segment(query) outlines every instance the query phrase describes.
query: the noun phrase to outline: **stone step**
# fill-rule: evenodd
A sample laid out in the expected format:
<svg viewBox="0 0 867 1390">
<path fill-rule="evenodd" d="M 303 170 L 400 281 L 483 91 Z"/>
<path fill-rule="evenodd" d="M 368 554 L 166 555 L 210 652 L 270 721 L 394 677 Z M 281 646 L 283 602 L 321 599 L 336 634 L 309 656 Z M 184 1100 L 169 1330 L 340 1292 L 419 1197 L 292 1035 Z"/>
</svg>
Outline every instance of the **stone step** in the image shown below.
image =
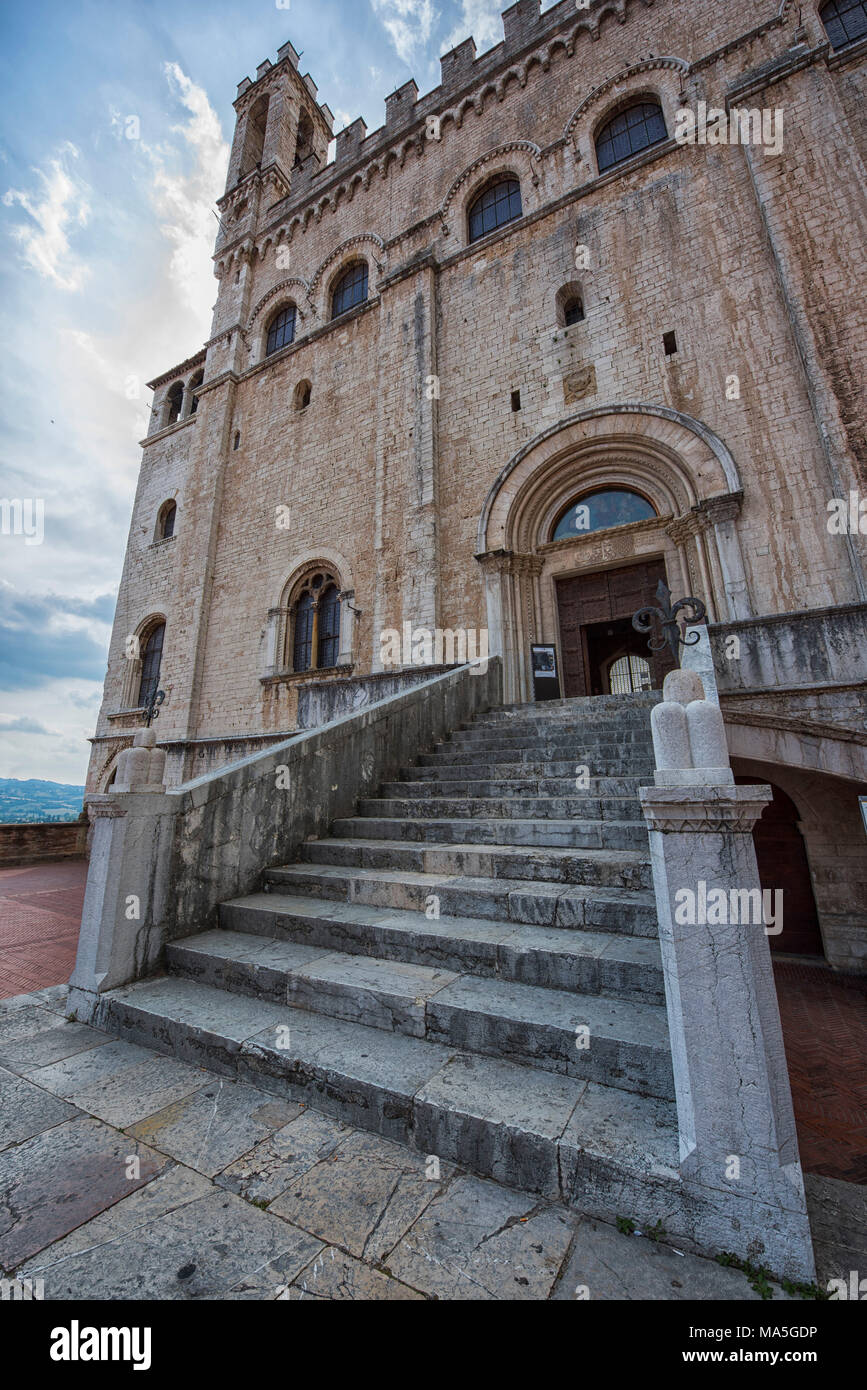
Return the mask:
<svg viewBox="0 0 867 1390">
<path fill-rule="evenodd" d="M 636 727 L 649 728 L 651 709 L 647 707 L 619 711 L 610 708 L 602 711 L 576 710 L 572 708 L 545 710 L 541 707 L 505 712 L 498 710 L 479 715 L 456 726 L 459 729 L 518 726 L 537 727 L 544 725 L 554 727 L 570 726 L 591 727 Z"/>
<path fill-rule="evenodd" d="M 266 888 L 340 901 L 419 911 L 438 906 L 440 916 L 474 916 L 506 922 L 565 928 L 585 927 L 633 936 L 657 937 L 655 901 L 651 892 L 631 892 L 618 889 L 468 876 L 446 876 L 421 872 L 356 869 L 302 863 L 268 869 L 264 875 Z"/>
<path fill-rule="evenodd" d="M 550 758 L 547 751 L 536 748 L 524 748 L 514 745 L 501 749 L 485 749 L 483 753 L 453 750 L 449 745 L 439 745 L 436 750 L 419 755 L 419 769 L 428 768 L 469 766 L 480 770 L 525 765 L 552 769 L 563 766 L 572 770 L 579 764 L 588 766 L 596 776 L 612 775 L 633 780 L 639 785 L 651 778 L 655 765 L 650 757 L 639 761 L 635 755 L 624 758 L 608 755 L 603 759 L 596 749 L 570 749 L 565 754 L 562 748 L 552 749 Z"/>
<path fill-rule="evenodd" d="M 256 894 L 220 905 L 221 928 L 352 954 L 378 957 L 538 986 L 661 1004 L 665 996 L 658 941 L 607 933 L 502 923 L 482 918 L 447 917 L 429 921 L 423 913 L 354 904 L 334 904 L 326 900 L 270 892 Z"/>
<path fill-rule="evenodd" d="M 562 820 L 569 819 L 631 821 L 645 825 L 638 798 L 593 797 L 576 793 L 568 797 L 429 797 L 371 798 L 360 801 L 359 810 L 362 816 L 397 818 L 521 819 Z"/>
<path fill-rule="evenodd" d="M 340 838 L 372 838 L 443 844 L 461 841 L 466 843 L 511 846 L 534 846 L 568 848 L 606 848 L 648 852 L 648 835 L 643 821 L 562 820 L 480 819 L 436 819 L 357 816 L 336 821 L 332 827 L 333 835 Z"/>
<path fill-rule="evenodd" d="M 532 717 L 535 713 L 545 716 L 558 713 L 582 715 L 603 712 L 639 710 L 644 709 L 648 711 L 663 699 L 661 690 L 638 692 L 627 695 L 615 695 L 572 697 L 534 703 L 520 703 L 500 706 L 496 711 L 489 712 L 507 717 L 512 715 Z"/>
<path fill-rule="evenodd" d="M 301 846 L 300 857 L 303 862 L 375 869 L 407 870 L 438 875 L 475 876 L 579 884 L 630 889 L 652 888 L 649 854 L 611 849 L 578 850 L 529 846 L 481 846 L 460 842 L 431 847 L 401 841 L 364 838 L 350 839 L 337 837 L 308 842 Z"/>
<path fill-rule="evenodd" d="M 166 954 L 170 971 L 210 986 L 387 1031 L 400 1033 L 566 1075 L 666 1099 L 674 1098 L 665 1010 L 655 1005 L 539 987 L 380 958 L 334 952 L 267 937 L 217 930 L 170 944 Z"/>
<path fill-rule="evenodd" d="M 573 760 L 549 762 L 480 763 L 475 759 L 462 763 L 433 762 L 434 755 L 426 755 L 425 765 L 401 769 L 399 785 L 423 782 L 450 785 L 466 782 L 468 778 L 484 781 L 542 778 L 547 779 L 568 779 L 574 787 L 579 768 L 586 766 Z M 639 788 L 648 781 L 638 773 L 616 777 L 590 776 L 587 791 L 599 796 L 616 795 L 637 797 Z"/>
<path fill-rule="evenodd" d="M 652 1222 L 672 1205 L 680 1207 L 676 1115 L 672 1103 L 498 1059 L 467 1055 L 456 1048 L 218 990 L 180 977 L 163 977 L 104 994 L 96 1024 L 135 1043 L 170 1050 L 181 1059 L 256 1086 L 282 1098 L 307 1103 L 346 1122 L 413 1146 L 418 1151 L 553 1200 L 562 1200 L 596 1218 L 613 1222 L 625 1212 L 640 1222 Z"/>
<path fill-rule="evenodd" d="M 495 731 L 488 733 L 471 730 L 457 733 L 435 746 L 460 751 L 508 750 L 512 748 L 533 749 L 548 757 L 547 749 L 562 750 L 562 756 L 569 757 L 571 749 L 578 747 L 598 749 L 601 756 L 608 756 L 619 750 L 625 755 L 652 753 L 652 739 L 649 732 L 611 731 L 603 737 L 597 737 L 592 733 L 580 727 L 570 731 L 547 733 L 512 729 L 505 732 Z"/>
<path fill-rule="evenodd" d="M 574 763 L 570 775 L 565 777 L 547 776 L 519 776 L 486 780 L 445 778 L 390 782 L 382 784 L 378 791 L 383 798 L 416 797 L 420 799 L 445 796 L 450 797 L 568 797 L 578 793 L 597 798 L 615 796 L 637 799 L 637 789 L 641 784 L 641 778 L 635 778 L 636 787 L 622 786 L 626 779 L 614 778 L 587 778 L 587 786 L 578 787 Z M 599 782 L 615 784 L 616 789 L 610 792 L 599 787 Z"/>
</svg>

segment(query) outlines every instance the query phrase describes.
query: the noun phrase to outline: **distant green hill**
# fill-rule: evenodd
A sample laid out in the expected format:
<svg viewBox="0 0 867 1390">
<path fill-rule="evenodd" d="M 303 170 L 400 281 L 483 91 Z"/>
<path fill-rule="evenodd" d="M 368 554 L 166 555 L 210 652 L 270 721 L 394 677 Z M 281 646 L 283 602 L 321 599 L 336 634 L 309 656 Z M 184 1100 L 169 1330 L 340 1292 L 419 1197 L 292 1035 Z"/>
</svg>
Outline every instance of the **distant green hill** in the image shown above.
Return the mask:
<svg viewBox="0 0 867 1390">
<path fill-rule="evenodd" d="M 0 823 L 25 823 L 71 821 L 77 819 L 82 809 L 85 787 L 32 779 L 24 780 L 0 778 Z"/>
</svg>

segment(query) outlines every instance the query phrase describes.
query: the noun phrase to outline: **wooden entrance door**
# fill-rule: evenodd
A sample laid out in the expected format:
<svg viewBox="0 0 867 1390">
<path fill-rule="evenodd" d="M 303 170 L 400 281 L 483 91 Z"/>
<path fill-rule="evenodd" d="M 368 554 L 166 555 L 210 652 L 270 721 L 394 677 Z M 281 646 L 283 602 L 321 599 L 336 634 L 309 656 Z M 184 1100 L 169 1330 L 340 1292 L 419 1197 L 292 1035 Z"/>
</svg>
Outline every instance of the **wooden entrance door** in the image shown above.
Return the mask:
<svg viewBox="0 0 867 1390">
<path fill-rule="evenodd" d="M 601 571 L 556 581 L 565 696 L 570 697 L 604 693 L 602 674 L 599 666 L 598 645 L 591 631 L 596 625 L 630 619 L 639 608 L 656 605 L 656 589 L 660 579 L 666 579 L 664 562 L 660 559 L 622 568 Z M 622 629 L 627 647 L 636 654 L 645 657 L 650 663 L 654 689 L 660 688 L 665 675 L 675 664 L 667 647 L 656 657 L 647 646 L 648 636 Z"/>
</svg>

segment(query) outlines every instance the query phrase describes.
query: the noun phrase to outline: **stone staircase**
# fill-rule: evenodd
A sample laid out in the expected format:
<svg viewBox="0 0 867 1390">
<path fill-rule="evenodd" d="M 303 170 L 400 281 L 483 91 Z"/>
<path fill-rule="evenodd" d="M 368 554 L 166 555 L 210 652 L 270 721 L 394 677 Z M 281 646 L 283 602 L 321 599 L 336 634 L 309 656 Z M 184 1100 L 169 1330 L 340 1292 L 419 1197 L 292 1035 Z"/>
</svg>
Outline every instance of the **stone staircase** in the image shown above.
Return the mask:
<svg viewBox="0 0 867 1390">
<path fill-rule="evenodd" d="M 478 717 L 333 826 L 331 836 L 303 844 L 298 862 L 265 871 L 262 892 L 221 905 L 219 928 L 173 942 L 167 948 L 166 973 L 105 995 L 100 1022 L 117 1033 L 405 1142 L 423 1152 L 610 1219 L 619 1215 L 655 1220 L 677 1182 L 678 1147 L 671 1060 L 647 839 L 636 790 L 654 774 L 649 717 L 656 693 L 505 708 Z"/>
</svg>

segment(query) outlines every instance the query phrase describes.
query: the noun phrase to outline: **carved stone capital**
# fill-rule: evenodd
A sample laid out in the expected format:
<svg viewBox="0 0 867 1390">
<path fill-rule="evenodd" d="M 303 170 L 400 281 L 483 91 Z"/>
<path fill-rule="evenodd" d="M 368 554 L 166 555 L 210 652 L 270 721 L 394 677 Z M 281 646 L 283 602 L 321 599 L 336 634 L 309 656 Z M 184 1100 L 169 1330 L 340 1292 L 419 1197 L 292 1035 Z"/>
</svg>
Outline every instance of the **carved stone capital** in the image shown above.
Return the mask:
<svg viewBox="0 0 867 1390">
<path fill-rule="evenodd" d="M 695 787 L 641 787 L 639 792 L 643 813 L 649 829 L 669 833 L 703 833 L 708 834 L 731 833 L 749 834 L 773 795 L 768 785 L 747 786 Z"/>
<path fill-rule="evenodd" d="M 705 499 L 692 510 L 705 516 L 711 525 L 730 523 L 737 519 L 741 511 L 744 497 L 743 490 L 733 493 L 723 494 Z"/>
</svg>

